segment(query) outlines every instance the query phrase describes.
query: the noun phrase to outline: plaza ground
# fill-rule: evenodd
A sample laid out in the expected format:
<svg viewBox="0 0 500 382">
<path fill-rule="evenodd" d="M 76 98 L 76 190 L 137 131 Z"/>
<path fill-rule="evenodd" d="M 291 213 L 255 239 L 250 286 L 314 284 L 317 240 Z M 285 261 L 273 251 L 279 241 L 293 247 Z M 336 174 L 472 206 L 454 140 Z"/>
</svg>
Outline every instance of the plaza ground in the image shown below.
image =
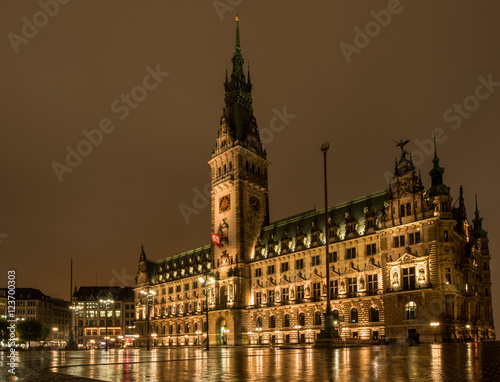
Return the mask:
<svg viewBox="0 0 500 382">
<path fill-rule="evenodd" d="M 273 349 L 266 347 L 241 347 L 213 348 L 209 351 L 194 347 L 153 349 L 149 352 L 144 349 L 111 349 L 107 353 L 102 350 L 88 350 L 72 352 L 58 351 L 44 351 L 18 352 L 16 369 L 17 377 L 6 379 L 14 381 L 88 381 L 88 378 L 100 381 L 126 382 L 153 381 L 299 381 L 419 381 L 498 381 L 500 374 L 500 341 L 492 342 L 457 344 L 423 344 L 419 346 L 398 345 L 374 346 L 358 348 L 324 349 L 301 348 Z M 0 352 L 1 370 L 0 379 L 4 380 L 6 373 L 7 352 Z"/>
</svg>

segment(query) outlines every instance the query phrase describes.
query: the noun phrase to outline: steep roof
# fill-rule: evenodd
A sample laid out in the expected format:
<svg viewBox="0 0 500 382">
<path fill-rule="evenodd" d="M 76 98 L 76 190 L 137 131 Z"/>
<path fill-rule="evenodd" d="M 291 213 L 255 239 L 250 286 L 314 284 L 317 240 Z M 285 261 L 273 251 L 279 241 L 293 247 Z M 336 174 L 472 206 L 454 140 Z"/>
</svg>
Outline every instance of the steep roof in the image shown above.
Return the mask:
<svg viewBox="0 0 500 382">
<path fill-rule="evenodd" d="M 260 239 L 262 246 L 265 247 L 272 235 L 277 244 L 286 232 L 288 236 L 292 241 L 292 252 L 295 247 L 295 237 L 299 228 L 307 239 L 305 245 L 307 247 L 311 244 L 310 240 L 313 223 L 323 234 L 325 229 L 324 209 L 319 210 L 313 210 L 276 221 L 262 229 Z M 339 229 L 338 237 L 342 238 L 345 236 L 346 218 L 346 213 L 349 213 L 350 217 L 354 219 L 358 225 L 358 232 L 361 233 L 365 231 L 365 208 L 371 209 L 376 218 L 380 218 L 384 207 L 384 203 L 387 198 L 387 190 L 383 190 L 375 193 L 329 207 L 328 212 L 329 216 Z M 267 248 L 265 248 L 264 257 L 267 252 Z"/>
</svg>

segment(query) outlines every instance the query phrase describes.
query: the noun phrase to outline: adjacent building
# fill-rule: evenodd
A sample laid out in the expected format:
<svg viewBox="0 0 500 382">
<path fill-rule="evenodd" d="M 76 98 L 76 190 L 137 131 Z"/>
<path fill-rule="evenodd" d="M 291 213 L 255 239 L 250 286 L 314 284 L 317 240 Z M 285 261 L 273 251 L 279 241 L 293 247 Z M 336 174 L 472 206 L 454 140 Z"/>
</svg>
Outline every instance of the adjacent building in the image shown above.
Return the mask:
<svg viewBox="0 0 500 382">
<path fill-rule="evenodd" d="M 31 288 L 15 288 L 15 317 L 17 321 L 30 320 L 38 320 L 43 326 L 51 331 L 44 342 L 56 347 L 64 347 L 68 339 L 71 329 L 71 316 L 69 306 L 69 302 L 53 297 L 47 295 L 37 289 Z M 7 289 L 3 288 L 0 292 L 6 293 Z"/>
<path fill-rule="evenodd" d="M 5 320 L 7 319 L 7 290 L 1 289 L 0 290 L 0 319 Z"/>
<path fill-rule="evenodd" d="M 129 287 L 121 288 L 117 287 L 101 286 L 93 286 L 89 287 L 81 287 L 74 292 L 72 306 L 75 316 L 73 321 L 76 331 L 76 336 L 75 341 L 79 347 L 94 348 L 104 347 L 107 339 L 108 346 L 133 346 L 135 341 L 135 314 L 134 291 Z"/>
<path fill-rule="evenodd" d="M 477 202 L 472 222 L 468 220 L 462 187 L 455 201 L 446 183 L 436 148 L 429 180 L 416 171 L 411 156 L 404 148 L 406 142 L 400 142 L 401 153 L 395 161 L 391 187 L 328 208 L 328 231 L 325 226 L 325 210 L 312 210 L 274 222 L 269 222 L 268 175 L 269 164 L 252 108 L 250 70 L 245 76 L 237 23 L 231 74 L 224 79 L 225 103 L 209 165 L 211 169 L 211 231 L 220 235 L 220 245 L 210 245 L 153 261 L 141 250 L 135 289 L 137 335 L 141 345 L 145 346 L 149 323 L 150 342 L 156 346 L 193 345 L 205 339 L 207 327 L 205 312 L 208 308 L 208 333 L 210 345 L 313 342 L 322 327 L 328 287 L 339 337 L 353 339 L 392 339 L 403 341 L 418 333 L 421 341 L 446 341 L 495 338 L 491 298 L 490 256 L 487 233 L 483 228 Z M 326 268 L 326 242 L 329 246 L 330 268 Z M 326 285 L 326 272 L 330 272 L 330 284 Z M 150 290 L 154 293 L 148 302 L 146 295 Z"/>
</svg>

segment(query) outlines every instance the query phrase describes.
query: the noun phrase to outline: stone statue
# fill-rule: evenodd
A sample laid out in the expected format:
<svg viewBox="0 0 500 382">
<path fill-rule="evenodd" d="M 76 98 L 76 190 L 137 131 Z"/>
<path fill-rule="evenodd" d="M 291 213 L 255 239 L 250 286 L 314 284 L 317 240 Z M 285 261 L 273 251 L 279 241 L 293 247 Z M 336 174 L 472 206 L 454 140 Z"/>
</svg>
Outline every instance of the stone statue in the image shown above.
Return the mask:
<svg viewBox="0 0 500 382">
<path fill-rule="evenodd" d="M 394 140 L 394 141 L 396 144 L 396 146 L 400 147 L 401 151 L 402 151 L 401 158 L 406 159 L 406 155 L 408 154 L 408 150 L 407 152 L 404 148 L 405 144 L 406 145 L 411 142 L 409 141 L 411 140 L 405 140 L 407 141 L 400 140 L 399 142 Z"/>
</svg>

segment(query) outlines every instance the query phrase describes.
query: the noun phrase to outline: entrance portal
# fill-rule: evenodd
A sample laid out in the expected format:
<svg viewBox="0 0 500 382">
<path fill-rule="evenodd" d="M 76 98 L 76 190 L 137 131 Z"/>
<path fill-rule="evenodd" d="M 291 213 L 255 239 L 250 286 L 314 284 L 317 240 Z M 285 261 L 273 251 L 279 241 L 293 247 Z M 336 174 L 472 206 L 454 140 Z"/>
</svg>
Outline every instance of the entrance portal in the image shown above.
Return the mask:
<svg viewBox="0 0 500 382">
<path fill-rule="evenodd" d="M 227 323 L 225 319 L 221 317 L 217 322 L 216 329 L 216 345 L 219 346 L 226 345 L 227 343 L 227 335 L 226 331 L 227 327 Z"/>
</svg>

